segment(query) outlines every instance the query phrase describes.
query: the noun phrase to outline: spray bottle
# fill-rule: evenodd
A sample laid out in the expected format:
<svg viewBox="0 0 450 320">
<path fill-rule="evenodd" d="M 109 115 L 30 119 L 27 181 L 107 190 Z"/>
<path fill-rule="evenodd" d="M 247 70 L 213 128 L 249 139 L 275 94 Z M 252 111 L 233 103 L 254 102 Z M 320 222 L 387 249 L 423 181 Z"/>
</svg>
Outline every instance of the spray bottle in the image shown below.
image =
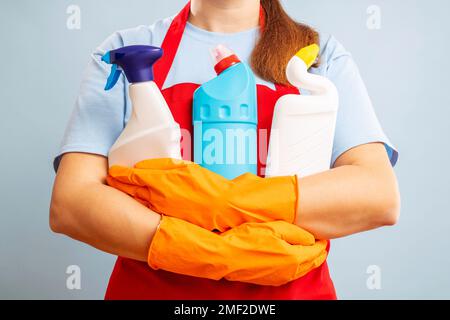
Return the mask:
<svg viewBox="0 0 450 320">
<path fill-rule="evenodd" d="M 236 55 L 224 46 L 220 45 L 211 51 L 215 66 L 215 70 L 218 76 L 200 87 L 195 91 L 193 101 L 194 151 L 194 161 L 204 167 L 229 179 L 233 179 L 245 173 L 257 174 L 257 107 L 256 84 L 254 74 L 248 65 L 240 61 Z"/>
<path fill-rule="evenodd" d="M 108 52 L 102 57 L 102 61 L 112 65 L 112 69 L 106 85 L 105 90 L 110 90 L 115 86 L 123 70 L 130 84 L 129 92 L 132 105 L 132 114 L 124 130 L 109 151 L 108 161 L 110 167 L 117 165 L 131 167 L 141 160 L 160 158 L 166 158 L 181 159 L 180 143 L 181 135 L 180 127 L 175 121 L 167 104 L 159 89 L 153 80 L 153 64 L 160 59 L 163 53 L 161 48 L 150 46 L 127 46 Z"/>
<path fill-rule="evenodd" d="M 325 171 L 330 168 L 338 107 L 339 103 L 338 92 L 334 84 L 327 78 L 309 73 L 308 70 L 316 60 L 320 50 L 317 45 L 311 45 L 299 51 L 289 62 L 286 69 L 288 81 L 295 87 L 308 90 L 311 95 L 286 95 L 280 98 L 276 103 L 270 139 L 266 172 L 267 177 L 291 175 L 295 174 L 301 177 L 308 176 Z"/>
</svg>

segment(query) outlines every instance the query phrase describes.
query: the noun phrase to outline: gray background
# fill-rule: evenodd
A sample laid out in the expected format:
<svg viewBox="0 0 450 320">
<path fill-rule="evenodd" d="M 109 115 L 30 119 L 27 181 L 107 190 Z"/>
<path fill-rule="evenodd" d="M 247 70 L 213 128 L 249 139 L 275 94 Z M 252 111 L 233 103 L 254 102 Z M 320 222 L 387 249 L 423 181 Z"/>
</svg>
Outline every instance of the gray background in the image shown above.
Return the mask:
<svg viewBox="0 0 450 320">
<path fill-rule="evenodd" d="M 450 126 L 450 96 L 448 92 L 449 50 L 449 22 L 450 2 L 446 0 L 369 0 L 317 0 L 311 1 L 285 0 L 286 8 L 296 18 L 335 35 L 354 55 L 369 89 L 378 115 L 388 135 L 400 150 L 400 162 L 396 169 L 401 187 L 403 201 L 402 218 L 398 226 L 334 241 L 329 263 L 340 299 L 369 299 L 450 298 L 450 258 L 448 253 L 450 241 L 450 173 L 448 169 Z M 102 299 L 115 258 L 62 236 L 51 234 L 48 225 L 48 209 L 54 175 L 51 164 L 59 144 L 76 96 L 83 70 L 93 49 L 115 30 L 152 22 L 175 13 L 181 8 L 185 0 L 156 1 L 148 0 L 42 0 L 8 0 L 0 3 L 0 111 L 0 164 L 2 181 L 0 185 L 0 298 L 35 298 Z M 69 291 L 66 287 L 66 267 L 77 264 L 82 270 L 82 289 Z M 66 9 L 70 3 L 81 6 L 81 30 L 68 30 Z M 369 290 L 366 285 L 368 265 L 378 265 L 381 269 L 382 290 Z M 369 30 L 366 26 L 368 5 L 380 5 L 382 30 Z"/>
</svg>

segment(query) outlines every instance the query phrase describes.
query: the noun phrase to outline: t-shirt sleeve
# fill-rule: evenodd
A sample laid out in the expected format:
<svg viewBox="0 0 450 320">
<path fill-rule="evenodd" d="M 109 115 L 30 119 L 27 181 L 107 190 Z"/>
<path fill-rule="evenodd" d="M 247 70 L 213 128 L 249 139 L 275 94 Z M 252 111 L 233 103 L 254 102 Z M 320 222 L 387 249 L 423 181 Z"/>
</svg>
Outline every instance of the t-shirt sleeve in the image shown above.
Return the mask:
<svg viewBox="0 0 450 320">
<path fill-rule="evenodd" d="M 84 74 L 77 98 L 60 147 L 58 155 L 54 160 L 54 167 L 56 172 L 63 154 L 71 152 L 76 152 L 89 153 L 107 156 L 109 149 L 120 134 L 124 126 L 124 116 L 126 108 L 125 82 L 124 77 L 121 77 L 114 88 L 109 91 L 105 91 L 104 88 L 111 69 L 107 64 L 101 61 L 101 57 L 108 51 L 123 46 L 123 41 L 120 33 L 114 33 L 99 46 L 92 54 L 89 62 Z"/>
<path fill-rule="evenodd" d="M 359 71 L 350 53 L 333 37 L 329 37 L 322 42 L 321 66 L 312 72 L 324 75 L 334 83 L 337 88 L 339 95 L 339 109 L 337 119 L 336 130 L 333 149 L 332 160 L 332 166 L 339 156 L 351 149 L 358 146 L 370 143 L 378 142 L 384 144 L 392 165 L 396 164 L 398 157 L 398 152 L 385 134 L 376 115 L 370 98 Z"/>
</svg>

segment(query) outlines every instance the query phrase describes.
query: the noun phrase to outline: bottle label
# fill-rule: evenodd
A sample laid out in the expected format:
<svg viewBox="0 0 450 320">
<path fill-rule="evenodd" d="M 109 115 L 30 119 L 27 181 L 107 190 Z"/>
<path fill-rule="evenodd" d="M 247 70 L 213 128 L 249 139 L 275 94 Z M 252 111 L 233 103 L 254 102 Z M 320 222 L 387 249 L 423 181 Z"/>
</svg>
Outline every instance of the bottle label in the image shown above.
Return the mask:
<svg viewBox="0 0 450 320">
<path fill-rule="evenodd" d="M 256 174 L 257 168 L 257 130 L 256 125 L 252 124 L 238 123 L 216 123 L 212 124 L 196 121 L 194 124 L 194 161 L 202 166 L 226 177 L 232 179 L 243 174 L 248 172 Z"/>
</svg>

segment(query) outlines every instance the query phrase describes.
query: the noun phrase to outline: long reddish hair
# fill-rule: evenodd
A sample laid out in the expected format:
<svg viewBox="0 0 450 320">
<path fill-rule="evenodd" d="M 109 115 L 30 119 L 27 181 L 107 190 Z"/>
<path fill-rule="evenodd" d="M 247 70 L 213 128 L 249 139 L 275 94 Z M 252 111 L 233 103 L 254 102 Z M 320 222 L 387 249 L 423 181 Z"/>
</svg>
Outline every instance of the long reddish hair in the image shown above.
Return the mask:
<svg viewBox="0 0 450 320">
<path fill-rule="evenodd" d="M 264 11 L 264 26 L 259 40 L 255 47 L 251 57 L 251 64 L 254 71 L 258 76 L 265 80 L 275 83 L 284 84 L 288 84 L 285 69 L 290 59 L 294 56 L 296 52 L 302 48 L 312 44 L 319 44 L 319 34 L 312 28 L 304 24 L 297 22 L 290 17 L 283 8 L 279 0 L 261 0 L 261 4 Z"/>
</svg>

